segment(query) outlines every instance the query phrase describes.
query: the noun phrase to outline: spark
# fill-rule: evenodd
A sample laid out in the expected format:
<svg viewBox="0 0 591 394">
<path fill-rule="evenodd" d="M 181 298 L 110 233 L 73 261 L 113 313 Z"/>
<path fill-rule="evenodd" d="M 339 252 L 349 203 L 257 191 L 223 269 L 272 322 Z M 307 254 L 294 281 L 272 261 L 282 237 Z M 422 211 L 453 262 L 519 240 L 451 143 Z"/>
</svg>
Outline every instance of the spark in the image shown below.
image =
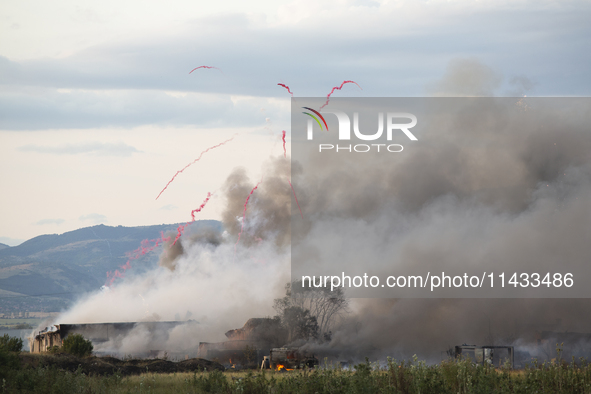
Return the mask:
<svg viewBox="0 0 591 394">
<path fill-rule="evenodd" d="M 235 254 L 236 252 L 236 248 L 238 243 L 239 243 L 243 230 L 245 219 L 247 207 L 247 205 L 251 196 L 261 183 L 262 183 L 262 179 L 261 177 L 261 181 L 258 182 L 251 191 L 247 197 L 245 202 L 244 205 L 243 216 L 241 224 L 241 229 L 238 235 L 238 237 L 237 241 L 235 245 Z"/>
<path fill-rule="evenodd" d="M 181 236 L 186 227 L 192 223 L 195 222 L 195 214 L 200 212 L 205 206 L 212 196 L 212 193 L 208 192 L 206 199 L 203 202 L 199 207 L 191 211 L 191 216 L 192 220 L 183 225 L 179 225 L 177 229 L 177 234 L 174 241 L 171 245 L 175 245 L 178 240 Z"/>
<path fill-rule="evenodd" d="M 283 87 L 286 89 L 287 89 L 288 93 L 293 97 L 293 93 L 290 90 L 289 86 L 286 85 L 281 83 L 276 84 Z"/>
<path fill-rule="evenodd" d="M 204 66 L 200 66 L 195 68 L 188 73 L 190 74 L 194 71 L 198 69 L 204 68 L 205 69 L 215 69 L 221 72 L 222 71 L 218 68 L 213 66 L 208 66 L 202 65 Z"/>
<path fill-rule="evenodd" d="M 346 80 L 348 81 L 344 81 L 339 87 L 333 87 L 331 91 L 327 96 L 327 98 L 326 103 L 321 106 L 320 109 L 321 109 L 327 105 L 328 105 L 330 97 L 334 92 L 336 90 L 341 90 L 345 84 L 350 83 L 352 83 L 356 85 L 361 89 L 363 89 L 355 82 L 350 80 Z"/>
<path fill-rule="evenodd" d="M 234 134 L 230 139 L 208 148 L 202 152 L 201 153 L 198 158 L 194 160 L 188 164 L 180 170 L 179 169 L 166 185 L 160 192 L 156 198 L 156 201 L 160 196 L 174 180 L 178 175 L 193 164 L 200 160 L 204 153 L 205 153 L 213 149 L 221 146 L 234 139 L 237 134 Z"/>
<path fill-rule="evenodd" d="M 285 144 L 286 146 L 286 139 L 285 141 L 286 136 L 286 132 L 284 129 L 282 132 L 282 137 L 284 153 L 284 157 L 286 157 L 286 149 Z"/>
<path fill-rule="evenodd" d="M 122 278 L 125 276 L 125 272 L 132 267 L 131 265 L 131 261 L 138 259 L 143 256 L 152 251 L 156 248 L 162 243 L 170 241 L 170 237 L 164 237 L 164 233 L 161 231 L 161 238 L 150 240 L 146 239 L 141 242 L 140 247 L 132 252 L 127 254 L 128 259 L 126 263 L 119 267 L 121 271 L 118 269 L 113 272 L 107 272 L 107 279 L 105 285 L 109 287 L 112 285 L 116 278 Z"/>
</svg>

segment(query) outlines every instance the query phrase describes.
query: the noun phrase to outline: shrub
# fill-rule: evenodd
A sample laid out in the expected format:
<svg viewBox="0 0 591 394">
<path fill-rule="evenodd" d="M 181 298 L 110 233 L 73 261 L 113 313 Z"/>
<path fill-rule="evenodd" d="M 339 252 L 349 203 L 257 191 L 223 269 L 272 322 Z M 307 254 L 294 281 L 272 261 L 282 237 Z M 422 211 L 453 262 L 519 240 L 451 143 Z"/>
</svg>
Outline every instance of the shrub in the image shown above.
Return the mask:
<svg viewBox="0 0 591 394">
<path fill-rule="evenodd" d="M 87 340 L 80 334 L 71 334 L 66 337 L 63 341 L 62 350 L 65 352 L 79 357 L 83 357 L 91 355 L 93 348 L 91 341 Z"/>
<path fill-rule="evenodd" d="M 9 371 L 18 369 L 20 366 L 20 361 L 18 355 L 12 352 L 7 351 L 4 347 L 0 347 L 0 384 L 8 375 Z"/>
<path fill-rule="evenodd" d="M 4 334 L 4 336 L 0 337 L 0 348 L 2 348 L 7 351 L 18 352 L 22 350 L 23 345 L 23 341 L 21 338 L 11 337 L 7 334 Z"/>
<path fill-rule="evenodd" d="M 63 349 L 62 351 L 61 347 L 56 346 L 52 346 L 47 348 L 47 352 L 49 352 L 51 354 L 58 354 L 63 353 Z"/>
</svg>

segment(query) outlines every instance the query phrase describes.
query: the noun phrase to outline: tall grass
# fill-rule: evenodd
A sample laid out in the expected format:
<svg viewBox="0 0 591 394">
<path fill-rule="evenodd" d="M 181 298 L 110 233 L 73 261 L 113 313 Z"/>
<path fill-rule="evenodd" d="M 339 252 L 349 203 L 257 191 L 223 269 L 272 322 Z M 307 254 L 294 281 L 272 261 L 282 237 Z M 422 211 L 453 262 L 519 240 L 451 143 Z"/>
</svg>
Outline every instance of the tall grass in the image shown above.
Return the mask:
<svg viewBox="0 0 591 394">
<path fill-rule="evenodd" d="M 25 368 L 11 367 L 3 371 L 0 392 L 13 393 L 235 393 L 328 393 L 402 393 L 406 394 L 449 393 L 591 393 L 591 367 L 585 360 L 566 362 L 534 363 L 523 370 L 513 371 L 506 367 L 496 369 L 490 366 L 473 365 L 469 360 L 448 361 L 435 365 L 428 365 L 416 359 L 402 363 L 391 359 L 383 366 L 368 361 L 357 365 L 350 371 L 325 365 L 312 371 L 276 372 L 205 372 L 166 374 L 147 374 L 125 377 L 118 373 L 105 377 L 85 375 L 80 369 L 75 372 L 66 372 L 51 367 Z"/>
</svg>

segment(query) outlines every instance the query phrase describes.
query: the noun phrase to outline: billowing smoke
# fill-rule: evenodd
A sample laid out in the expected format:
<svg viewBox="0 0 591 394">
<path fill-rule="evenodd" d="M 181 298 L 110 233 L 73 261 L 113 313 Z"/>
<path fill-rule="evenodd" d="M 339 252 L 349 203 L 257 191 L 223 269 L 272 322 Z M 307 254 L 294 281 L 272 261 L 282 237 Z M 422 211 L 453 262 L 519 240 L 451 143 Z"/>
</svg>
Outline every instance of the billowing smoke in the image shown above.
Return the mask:
<svg viewBox="0 0 591 394">
<path fill-rule="evenodd" d="M 273 299 L 283 295 L 283 285 L 290 280 L 289 266 L 292 218 L 312 263 L 328 254 L 342 253 L 332 247 L 344 238 L 351 242 L 342 257 L 343 270 L 352 269 L 362 261 L 385 261 L 378 275 L 388 275 L 393 267 L 418 265 L 435 269 L 439 265 L 492 267 L 509 272 L 555 272 L 565 260 L 580 266 L 587 264 L 591 249 L 591 133 L 580 107 L 558 119 L 537 110 L 533 121 L 516 129 L 505 128 L 508 115 L 501 107 L 493 117 L 489 109 L 474 107 L 470 113 L 439 120 L 421 149 L 409 149 L 397 157 L 395 164 L 385 160 L 370 173 L 353 160 L 348 167 L 335 168 L 329 160 L 318 160 L 305 166 L 278 156 L 266 166 L 259 188 L 251 195 L 243 221 L 245 199 L 260 180 L 239 167 L 227 179 L 220 196 L 226 199 L 222 234 L 211 230 L 183 236 L 174 248 L 165 247 L 158 268 L 122 281 L 108 291 L 88 297 L 59 317 L 61 323 L 174 320 L 177 315 L 191 318 L 161 338 L 160 349 L 186 349 L 204 341 L 222 341 L 227 330 L 241 327 L 248 318 L 273 315 Z M 587 299 L 353 299 L 347 316 L 332 327 L 332 340 L 306 345 L 337 359 L 383 358 L 387 356 L 409 359 L 414 353 L 435 362 L 441 359 L 448 347 L 464 343 L 517 345 L 534 356 L 551 358 L 554 338 L 549 332 L 589 332 L 591 304 Z M 453 63 L 445 79 L 433 85 L 437 95 L 487 96 L 500 86 L 500 75 L 474 60 Z M 146 333 L 139 326 L 136 333 L 104 345 L 104 349 L 130 353 L 147 343 Z M 305 219 L 292 210 L 292 181 Z M 326 232 L 322 226 L 330 221 L 340 223 L 338 231 Z M 526 101 L 515 100 L 515 105 L 533 113 Z M 531 88 L 527 79 L 515 80 L 524 88 Z M 243 232 L 235 250 L 239 232 Z"/>
<path fill-rule="evenodd" d="M 357 299 L 353 301 L 352 312 L 333 330 L 332 341 L 321 344 L 308 344 L 309 348 L 316 352 L 338 360 L 363 360 L 365 356 L 375 360 L 384 360 L 387 356 L 407 360 L 416 355 L 431 362 L 437 362 L 447 358 L 446 350 L 456 345 L 466 344 L 485 345 L 515 345 L 517 350 L 529 353 L 529 357 L 536 357 L 541 360 L 556 358 L 556 344 L 565 341 L 564 332 L 589 333 L 589 321 L 587 317 L 591 311 L 591 302 L 583 299 L 372 299 Z M 571 356 L 590 356 L 591 337 L 566 344 L 567 358 Z"/>
<path fill-rule="evenodd" d="M 334 160 L 334 155 L 315 155 L 305 167 L 315 171 L 299 178 L 299 199 L 306 218 L 312 218 L 291 236 L 301 241 L 302 260 L 309 263 L 310 269 L 329 259 L 339 262 L 339 271 L 377 275 L 382 278 L 399 272 L 440 271 L 442 266 L 464 270 L 519 272 L 564 272 L 563 261 L 587 274 L 578 279 L 589 278 L 588 258 L 591 254 L 591 136 L 589 132 L 589 101 L 572 100 L 572 105 L 557 112 L 539 102 L 534 105 L 516 97 L 511 107 L 472 106 L 462 114 L 439 117 L 427 135 L 421 135 L 421 145 L 405 144 L 405 151 L 396 158 L 358 155 L 348 163 Z M 589 333 L 591 302 L 587 299 L 449 299 L 354 299 L 351 306 L 352 312 L 333 330 L 332 341 L 311 348 L 342 359 L 384 358 L 388 356 L 409 359 L 414 354 L 434 362 L 446 357 L 445 349 L 465 343 L 480 345 L 517 345 L 532 356 L 551 358 L 556 356 L 555 349 L 566 331 Z M 473 60 L 453 63 L 444 80 L 436 84 L 438 95 L 478 96 L 491 94 L 500 84 L 500 77 L 489 68 Z M 586 355 L 590 340 L 567 343 L 569 354 Z M 512 110 L 529 121 L 506 127 L 512 119 Z"/>
<path fill-rule="evenodd" d="M 192 245 L 196 244 L 203 245 L 209 245 L 215 247 L 219 246 L 224 241 L 221 233 L 215 229 L 207 227 L 202 227 L 193 233 L 186 233 L 180 238 L 178 242 L 174 243 L 174 233 L 171 233 L 170 240 L 166 242 L 162 251 L 159 257 L 158 265 L 169 269 L 173 272 L 176 268 L 176 260 L 180 257 L 185 254 L 185 250 L 182 244 Z"/>
<path fill-rule="evenodd" d="M 106 290 L 83 299 L 56 319 L 56 323 L 140 322 L 186 320 L 186 324 L 178 325 L 168 331 L 149 330 L 140 324 L 126 335 L 95 345 L 95 351 L 121 355 L 132 354 L 144 354 L 151 349 L 165 349 L 170 352 L 196 351 L 199 342 L 213 342 L 226 340 L 224 333 L 230 329 L 240 327 L 251 317 L 273 316 L 273 299 L 282 295 L 284 286 L 289 280 L 289 209 L 291 190 L 288 182 L 290 169 L 289 161 L 282 157 L 271 161 L 265 173 L 265 187 L 254 193 L 248 205 L 243 237 L 235 252 L 234 245 L 242 216 L 244 201 L 253 186 L 243 171 L 237 170 L 229 176 L 225 184 L 227 207 L 224 216 L 225 233 L 209 228 L 186 232 L 174 246 L 171 241 L 164 245 L 157 267 L 145 273 L 127 277 Z"/>
<path fill-rule="evenodd" d="M 432 84 L 428 87 L 433 96 L 450 97 L 475 96 L 488 97 L 493 96 L 496 90 L 500 87 L 502 80 L 502 76 L 490 67 L 482 63 L 477 58 L 460 58 L 455 59 L 450 62 L 442 79 Z M 514 81 L 518 82 L 527 80 L 523 77 Z M 523 87 L 531 87 L 526 82 Z"/>
<path fill-rule="evenodd" d="M 289 247 L 290 237 L 291 201 L 292 191 L 289 183 L 290 175 L 290 162 L 281 156 L 268 162 L 263 179 L 259 187 L 248 201 L 246 219 L 242 236 L 239 243 L 246 246 L 253 246 L 264 240 L 273 240 L 276 246 L 282 248 Z M 224 228 L 231 236 L 237 238 L 241 230 L 243 211 L 246 198 L 257 183 L 250 180 L 244 169 L 238 168 L 228 178 L 224 188 L 227 204 L 222 217 Z"/>
<path fill-rule="evenodd" d="M 184 253 L 184 249 L 182 245 L 182 241 L 174 243 L 174 238 L 175 234 L 171 232 L 167 235 L 169 235 L 169 241 L 165 243 L 164 247 L 159 259 L 158 265 L 165 267 L 173 271 L 176 267 L 175 261 Z"/>
</svg>

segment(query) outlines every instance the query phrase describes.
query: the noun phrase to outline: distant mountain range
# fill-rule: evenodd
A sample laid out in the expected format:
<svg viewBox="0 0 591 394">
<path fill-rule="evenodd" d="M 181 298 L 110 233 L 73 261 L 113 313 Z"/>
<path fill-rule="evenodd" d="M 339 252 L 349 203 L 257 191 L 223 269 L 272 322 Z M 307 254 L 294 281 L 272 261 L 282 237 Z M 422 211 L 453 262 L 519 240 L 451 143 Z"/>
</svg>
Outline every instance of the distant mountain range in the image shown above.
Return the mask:
<svg viewBox="0 0 591 394">
<path fill-rule="evenodd" d="M 161 237 L 161 232 L 165 233 L 176 232 L 177 224 L 163 224 L 151 226 L 131 227 L 98 225 L 79 229 L 62 234 L 42 235 L 31 239 L 17 246 L 11 247 L 0 243 L 0 314 L 24 311 L 58 311 L 82 293 L 96 290 L 106 283 L 106 271 L 112 271 L 125 264 L 128 258 L 127 254 L 139 248 L 143 240 L 153 240 Z M 132 263 L 134 273 L 142 272 L 154 266 L 161 251 L 159 247 Z M 201 220 L 192 224 L 186 231 L 193 232 L 199 228 L 206 227 L 221 231 L 221 222 L 212 220 Z"/>
</svg>

